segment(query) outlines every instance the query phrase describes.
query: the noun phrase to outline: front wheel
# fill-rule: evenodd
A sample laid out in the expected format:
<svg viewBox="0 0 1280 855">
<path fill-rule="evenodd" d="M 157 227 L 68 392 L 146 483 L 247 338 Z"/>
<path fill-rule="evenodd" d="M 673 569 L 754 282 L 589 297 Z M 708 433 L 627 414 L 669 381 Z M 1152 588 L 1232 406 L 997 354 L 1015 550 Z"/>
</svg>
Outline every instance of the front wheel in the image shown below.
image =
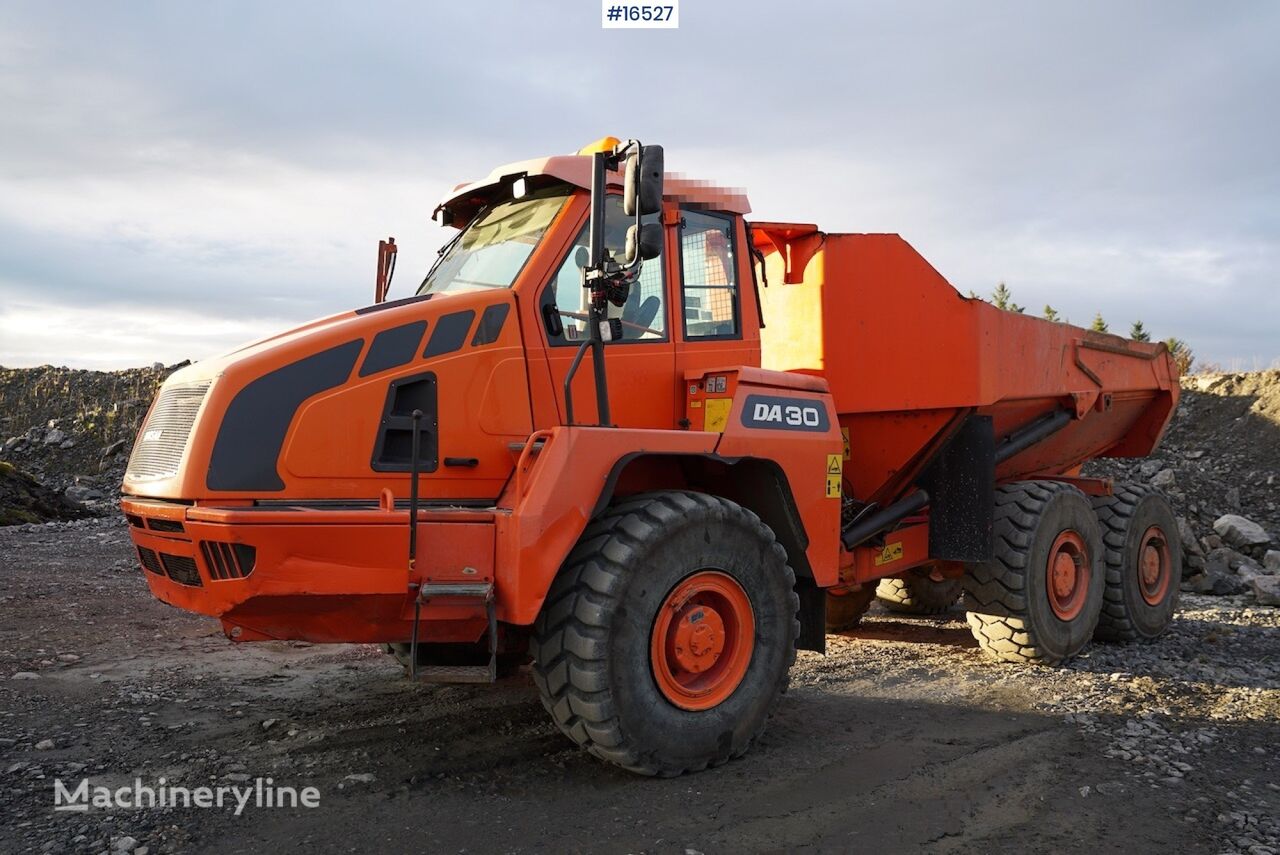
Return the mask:
<svg viewBox="0 0 1280 855">
<path fill-rule="evenodd" d="M 725 499 L 692 492 L 661 492 L 622 499 L 588 527 L 553 584 L 533 630 L 533 675 L 545 707 L 563 732 L 595 756 L 641 774 L 670 776 L 717 765 L 744 753 L 764 728 L 767 718 L 785 688 L 799 630 L 795 580 L 782 547 L 755 514 Z"/>
</svg>

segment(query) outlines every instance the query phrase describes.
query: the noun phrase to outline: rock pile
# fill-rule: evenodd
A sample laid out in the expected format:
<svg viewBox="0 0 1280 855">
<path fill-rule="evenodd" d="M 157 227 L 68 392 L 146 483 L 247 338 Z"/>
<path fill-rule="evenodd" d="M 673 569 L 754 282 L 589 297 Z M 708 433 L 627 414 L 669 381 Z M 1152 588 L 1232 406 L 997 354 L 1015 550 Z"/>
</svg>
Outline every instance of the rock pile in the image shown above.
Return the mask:
<svg viewBox="0 0 1280 855">
<path fill-rule="evenodd" d="M 84 515 L 84 510 L 74 502 L 41 484 L 29 475 L 18 470 L 10 464 L 0 461 L 0 526 L 18 525 L 56 519 L 70 519 Z"/>
<path fill-rule="evenodd" d="M 73 510 L 80 504 L 109 504 L 114 500 L 134 438 L 159 385 L 176 367 L 155 366 L 107 373 L 47 366 L 29 369 L 0 369 L 0 460 L 25 477 L 11 481 L 0 496 L 0 517 L 18 507 L 25 511 L 16 521 L 65 518 L 65 512 L 52 510 L 45 499 L 35 502 L 17 499 L 19 479 L 28 493 L 33 482 L 45 493 L 60 494 Z"/>
</svg>

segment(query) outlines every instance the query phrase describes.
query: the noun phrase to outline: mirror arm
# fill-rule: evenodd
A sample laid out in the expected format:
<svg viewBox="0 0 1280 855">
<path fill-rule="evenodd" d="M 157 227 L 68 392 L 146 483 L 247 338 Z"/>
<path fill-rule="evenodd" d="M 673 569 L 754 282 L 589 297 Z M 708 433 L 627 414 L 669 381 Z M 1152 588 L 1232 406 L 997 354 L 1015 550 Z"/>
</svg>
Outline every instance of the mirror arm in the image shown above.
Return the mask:
<svg viewBox="0 0 1280 855">
<path fill-rule="evenodd" d="M 604 290 L 608 279 L 618 275 L 629 276 L 640 269 L 643 259 L 641 253 L 629 264 L 619 265 L 611 259 L 606 260 L 605 233 L 605 207 L 608 171 L 617 169 L 620 162 L 634 150 L 638 157 L 643 157 L 643 148 L 638 140 L 629 139 L 610 152 L 597 152 L 593 154 L 590 190 L 590 201 L 588 263 L 582 270 L 582 285 L 591 291 L 588 313 L 588 339 L 581 344 L 570 368 L 564 387 L 567 420 L 570 425 L 574 422 L 570 384 L 586 351 L 591 349 L 599 425 L 612 426 L 604 358 L 605 344 L 601 329 L 603 324 L 609 322 Z M 634 219 L 638 242 L 641 223 L 641 206 L 637 203 Z"/>
<path fill-rule="evenodd" d="M 591 205 L 589 225 L 589 264 L 583 271 L 583 286 L 591 289 L 591 299 L 589 305 L 588 338 L 580 347 L 565 383 L 567 421 L 573 423 L 570 383 L 580 361 L 588 348 L 592 351 L 592 358 L 598 417 L 600 426 L 611 426 L 611 420 L 604 359 L 604 342 L 601 331 L 601 323 L 606 320 L 606 310 L 602 296 L 601 285 L 597 281 L 605 276 L 604 261 L 605 204 L 607 189 L 607 168 L 612 157 L 609 153 L 597 152 L 593 154 L 591 185 Z"/>
</svg>

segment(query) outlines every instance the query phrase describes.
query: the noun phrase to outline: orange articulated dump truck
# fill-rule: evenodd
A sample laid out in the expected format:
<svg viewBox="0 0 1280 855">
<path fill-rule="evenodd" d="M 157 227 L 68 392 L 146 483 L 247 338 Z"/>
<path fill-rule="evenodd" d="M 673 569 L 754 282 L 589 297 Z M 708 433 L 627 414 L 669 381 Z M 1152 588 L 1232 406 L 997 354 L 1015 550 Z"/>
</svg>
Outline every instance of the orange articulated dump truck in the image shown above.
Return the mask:
<svg viewBox="0 0 1280 855">
<path fill-rule="evenodd" d="M 750 222 L 744 194 L 664 175 L 662 148 L 606 138 L 574 154 L 513 163 L 448 194 L 434 213 L 458 231 L 412 296 L 386 301 L 396 245 L 382 242 L 374 305 L 326 318 L 175 372 L 159 392 L 132 451 L 121 501 L 149 588 L 166 603 L 219 618 L 230 639 L 384 643 L 417 680 L 488 682 L 528 661 L 545 706 L 564 733 L 599 757 L 639 773 L 670 775 L 718 764 L 746 751 L 781 695 L 797 649 L 823 651 L 826 632 L 854 626 L 875 596 L 899 611 L 943 611 L 963 596 L 969 624 L 984 651 L 1004 661 L 1055 664 L 1091 641 L 1157 637 L 1170 623 L 1182 574 L 1175 520 L 1164 498 L 1144 487 L 1081 477 L 1081 464 L 1096 456 L 1145 456 L 1157 445 L 1178 400 L 1177 370 L 1165 348 L 999 310 L 961 295 L 897 234 L 828 234 L 811 224 Z"/>
</svg>

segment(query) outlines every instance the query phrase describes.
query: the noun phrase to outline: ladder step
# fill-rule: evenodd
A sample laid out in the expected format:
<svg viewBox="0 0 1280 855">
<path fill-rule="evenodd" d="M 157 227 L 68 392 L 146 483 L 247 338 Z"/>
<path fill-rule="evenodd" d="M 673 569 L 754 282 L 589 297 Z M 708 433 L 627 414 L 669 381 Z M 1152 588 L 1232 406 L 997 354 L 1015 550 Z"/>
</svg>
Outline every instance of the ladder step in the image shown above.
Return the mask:
<svg viewBox="0 0 1280 855">
<path fill-rule="evenodd" d="M 423 583 L 419 590 L 419 599 L 423 601 L 436 597 L 462 597 L 486 600 L 493 597 L 493 585 L 490 581 L 482 583 Z"/>
<path fill-rule="evenodd" d="M 495 682 L 496 676 L 491 665 L 454 666 L 419 665 L 416 670 L 416 678 L 424 682 L 435 683 L 490 683 Z"/>
</svg>

